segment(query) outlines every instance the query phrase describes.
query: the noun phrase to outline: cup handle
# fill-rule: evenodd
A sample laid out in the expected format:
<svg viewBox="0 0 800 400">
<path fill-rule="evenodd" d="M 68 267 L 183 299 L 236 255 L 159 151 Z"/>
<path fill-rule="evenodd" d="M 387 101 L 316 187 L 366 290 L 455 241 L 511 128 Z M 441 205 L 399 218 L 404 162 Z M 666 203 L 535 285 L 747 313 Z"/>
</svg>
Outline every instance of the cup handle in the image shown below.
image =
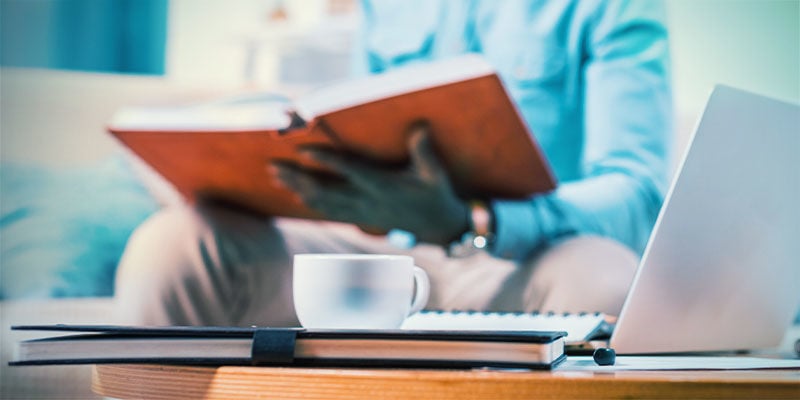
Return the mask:
<svg viewBox="0 0 800 400">
<path fill-rule="evenodd" d="M 427 273 L 421 268 L 414 266 L 414 271 L 415 291 L 414 298 L 412 302 L 411 308 L 408 314 L 409 316 L 422 310 L 426 305 L 429 299 L 430 291 L 430 282 Z"/>
</svg>

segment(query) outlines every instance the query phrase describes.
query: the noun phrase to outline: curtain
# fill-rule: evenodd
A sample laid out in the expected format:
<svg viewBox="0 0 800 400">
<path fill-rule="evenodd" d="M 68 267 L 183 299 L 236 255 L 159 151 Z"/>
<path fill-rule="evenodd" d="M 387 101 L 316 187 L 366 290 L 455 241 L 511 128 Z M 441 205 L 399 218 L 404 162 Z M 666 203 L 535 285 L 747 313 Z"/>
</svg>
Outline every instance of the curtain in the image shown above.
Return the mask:
<svg viewBox="0 0 800 400">
<path fill-rule="evenodd" d="M 164 75 L 165 57 L 167 33 L 168 0 L 0 0 L 0 65 L 15 67 L 33 67 L 93 71 Z"/>
</svg>

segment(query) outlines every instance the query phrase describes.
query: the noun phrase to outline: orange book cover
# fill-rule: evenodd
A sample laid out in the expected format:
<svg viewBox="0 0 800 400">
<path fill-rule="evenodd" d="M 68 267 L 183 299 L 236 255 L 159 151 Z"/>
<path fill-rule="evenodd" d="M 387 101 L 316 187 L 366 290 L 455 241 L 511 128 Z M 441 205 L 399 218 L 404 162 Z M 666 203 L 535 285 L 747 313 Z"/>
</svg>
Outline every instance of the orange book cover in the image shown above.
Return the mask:
<svg viewBox="0 0 800 400">
<path fill-rule="evenodd" d="M 122 109 L 109 124 L 109 131 L 134 153 L 165 178 L 190 203 L 204 198 L 224 202 L 266 215 L 311 218 L 321 217 L 300 203 L 267 172 L 270 161 L 289 161 L 311 168 L 316 167 L 298 155 L 298 150 L 305 145 L 322 145 L 381 162 L 397 164 L 408 160 L 407 129 L 413 122 L 426 121 L 431 127 L 433 143 L 459 193 L 466 198 L 521 198 L 555 189 L 556 183 L 548 164 L 497 75 L 485 61 L 476 56 L 465 56 L 441 62 L 424 64 L 332 85 L 302 97 L 291 104 L 222 102 L 166 109 Z"/>
</svg>

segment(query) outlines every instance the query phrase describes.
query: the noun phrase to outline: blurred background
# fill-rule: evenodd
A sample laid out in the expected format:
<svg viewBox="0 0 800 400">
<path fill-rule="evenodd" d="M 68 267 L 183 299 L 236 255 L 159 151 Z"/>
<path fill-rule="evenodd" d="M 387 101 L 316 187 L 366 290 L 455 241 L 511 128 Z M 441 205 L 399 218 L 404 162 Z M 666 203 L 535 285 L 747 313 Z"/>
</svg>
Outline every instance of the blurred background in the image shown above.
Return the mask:
<svg viewBox="0 0 800 400">
<path fill-rule="evenodd" d="M 0 0 L 0 190 L 0 298 L 110 296 L 116 261 L 131 230 L 165 200 L 142 186 L 121 157 L 114 157 L 120 150 L 103 128 L 115 110 L 124 105 L 171 103 L 232 93 L 263 90 L 297 94 L 326 83 L 347 77 L 358 19 L 357 0 Z M 677 128 L 676 155 L 681 151 L 713 85 L 721 83 L 794 102 L 800 102 L 800 0 L 667 0 L 666 5 L 671 40 Z"/>
<path fill-rule="evenodd" d="M 118 108 L 131 105 L 175 104 L 233 94 L 266 91 L 295 95 L 347 76 L 358 23 L 358 0 L 0 0 L 0 340 L 0 398 L 98 398 L 90 392 L 91 366 L 8 368 L 16 342 L 29 337 L 8 328 L 15 324 L 85 323 L 113 323 L 113 283 L 116 265 L 129 235 L 146 217 L 176 198 L 142 177 L 153 177 L 123 155 L 123 150 L 106 132 L 106 124 Z M 800 0 L 666 0 L 675 92 L 676 160 L 680 156 L 711 89 L 718 82 L 793 102 L 800 102 Z M 784 347 L 789 348 L 797 337 L 787 333 Z"/>
<path fill-rule="evenodd" d="M 197 82 L 207 85 L 232 85 L 248 83 L 268 86 L 276 83 L 317 84 L 347 76 L 352 35 L 357 25 L 356 0 L 2 0 L 0 62 L 5 67 L 28 67 L 159 75 L 179 82 Z M 710 87 L 716 83 L 723 83 L 790 100 L 800 98 L 800 50 L 798 45 L 800 13 L 800 0 L 667 0 L 677 99 L 679 107 L 696 108 L 702 105 Z"/>
</svg>

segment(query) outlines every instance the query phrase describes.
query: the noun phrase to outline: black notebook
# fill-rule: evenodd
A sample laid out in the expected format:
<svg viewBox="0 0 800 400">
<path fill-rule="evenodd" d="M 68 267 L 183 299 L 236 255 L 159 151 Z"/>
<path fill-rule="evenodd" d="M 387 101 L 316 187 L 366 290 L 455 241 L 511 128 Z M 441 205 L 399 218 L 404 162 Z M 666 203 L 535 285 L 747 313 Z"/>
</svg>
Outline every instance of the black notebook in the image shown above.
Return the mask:
<svg viewBox="0 0 800 400">
<path fill-rule="evenodd" d="M 466 368 L 487 367 L 512 368 L 550 369 L 564 359 L 564 332 L 524 331 L 332 330 L 310 330 L 294 328 L 157 327 L 94 326 L 80 325 L 12 326 L 16 330 L 55 331 L 69 334 L 41 339 L 28 340 L 20 343 L 16 360 L 11 365 L 85 364 L 108 363 L 154 363 L 208 365 L 334 366 L 371 367 Z"/>
</svg>

